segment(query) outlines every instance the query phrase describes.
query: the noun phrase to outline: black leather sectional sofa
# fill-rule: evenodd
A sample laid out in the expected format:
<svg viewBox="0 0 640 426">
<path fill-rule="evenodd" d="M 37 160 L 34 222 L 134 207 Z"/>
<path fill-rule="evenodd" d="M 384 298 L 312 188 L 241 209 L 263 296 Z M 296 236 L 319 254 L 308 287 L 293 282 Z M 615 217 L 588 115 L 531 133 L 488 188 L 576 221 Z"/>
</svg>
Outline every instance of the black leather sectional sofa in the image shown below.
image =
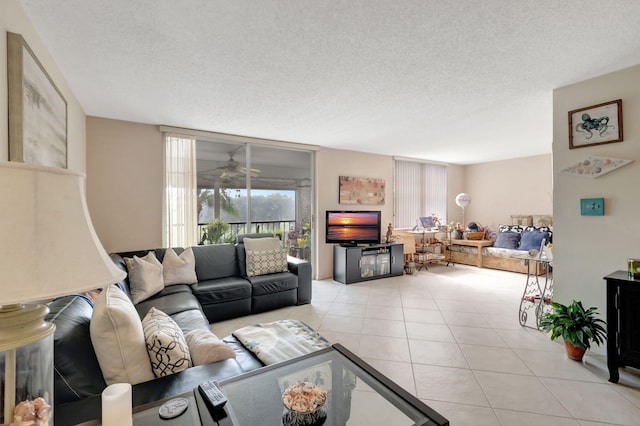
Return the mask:
<svg viewBox="0 0 640 426">
<path fill-rule="evenodd" d="M 290 305 L 310 303 L 311 299 L 311 268 L 308 262 L 293 258 L 288 259 L 289 271 L 254 277 L 245 277 L 244 248 L 241 238 L 237 245 L 214 245 L 193 247 L 198 283 L 190 285 L 171 285 L 152 297 L 135 305 L 141 320 L 152 306 L 170 315 L 185 333 L 199 328 L 210 329 L 210 323 Z M 56 324 L 54 339 L 54 415 L 56 424 L 77 424 L 99 417 L 101 408 L 100 395 L 106 386 L 92 343 L 89 329 L 93 306 L 87 298 L 82 296 L 68 296 L 52 301 L 47 319 Z M 205 380 L 227 378 L 262 367 L 262 363 L 231 335 L 222 339 L 234 349 L 237 357 L 194 367 L 172 375 L 133 385 L 133 407 L 188 392 Z M 124 257 L 147 254 L 146 250 L 110 255 L 115 263 L 126 270 Z M 129 295 L 128 279 L 117 284 Z M 156 249 L 156 255 L 161 262 L 165 249 Z"/>
</svg>

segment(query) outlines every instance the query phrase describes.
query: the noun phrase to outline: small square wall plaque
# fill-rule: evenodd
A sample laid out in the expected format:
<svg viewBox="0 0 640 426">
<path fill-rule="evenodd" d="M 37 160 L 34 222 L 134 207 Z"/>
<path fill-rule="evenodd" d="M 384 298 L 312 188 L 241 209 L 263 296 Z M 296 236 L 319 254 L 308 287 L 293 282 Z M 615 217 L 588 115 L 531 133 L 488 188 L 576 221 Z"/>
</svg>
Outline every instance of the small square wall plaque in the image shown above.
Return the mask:
<svg viewBox="0 0 640 426">
<path fill-rule="evenodd" d="M 604 216 L 604 198 L 586 198 L 580 200 L 581 216 Z"/>
</svg>

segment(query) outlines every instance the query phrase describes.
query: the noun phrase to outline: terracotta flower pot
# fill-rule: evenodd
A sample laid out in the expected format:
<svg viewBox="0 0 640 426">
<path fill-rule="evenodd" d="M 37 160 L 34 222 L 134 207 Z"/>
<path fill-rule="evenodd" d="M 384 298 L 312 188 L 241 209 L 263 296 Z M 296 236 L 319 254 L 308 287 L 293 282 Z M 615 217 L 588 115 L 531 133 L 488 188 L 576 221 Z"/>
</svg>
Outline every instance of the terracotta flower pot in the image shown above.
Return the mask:
<svg viewBox="0 0 640 426">
<path fill-rule="evenodd" d="M 568 340 L 564 340 L 565 349 L 568 357 L 573 360 L 580 361 L 582 361 L 583 356 L 586 351 L 586 349 L 575 345 L 573 344 L 569 341 Z"/>
</svg>

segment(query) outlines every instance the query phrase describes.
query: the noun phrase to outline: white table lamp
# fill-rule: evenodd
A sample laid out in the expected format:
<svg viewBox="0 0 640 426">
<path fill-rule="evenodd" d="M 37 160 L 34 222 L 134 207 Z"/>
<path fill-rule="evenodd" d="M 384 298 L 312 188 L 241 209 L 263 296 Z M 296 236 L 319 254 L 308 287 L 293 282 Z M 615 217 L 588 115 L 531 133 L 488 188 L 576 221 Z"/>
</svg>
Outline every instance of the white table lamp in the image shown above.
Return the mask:
<svg viewBox="0 0 640 426">
<path fill-rule="evenodd" d="M 115 266 L 108 256 L 97 237 L 90 219 L 85 197 L 84 174 L 67 170 L 14 162 L 1 162 L 0 167 L 0 264 L 1 277 L 0 288 L 0 365 L 5 364 L 0 370 L 4 383 L 4 396 L 0 413 L 0 423 L 11 424 L 14 420 L 14 407 L 21 402 L 41 398 L 38 402 L 53 406 L 53 335 L 56 326 L 43 320 L 49 309 L 43 304 L 24 304 L 37 301 L 45 303 L 58 296 L 84 292 L 110 285 L 124 278 L 126 274 Z M 51 416 L 51 411 L 44 410 L 43 415 Z"/>
</svg>

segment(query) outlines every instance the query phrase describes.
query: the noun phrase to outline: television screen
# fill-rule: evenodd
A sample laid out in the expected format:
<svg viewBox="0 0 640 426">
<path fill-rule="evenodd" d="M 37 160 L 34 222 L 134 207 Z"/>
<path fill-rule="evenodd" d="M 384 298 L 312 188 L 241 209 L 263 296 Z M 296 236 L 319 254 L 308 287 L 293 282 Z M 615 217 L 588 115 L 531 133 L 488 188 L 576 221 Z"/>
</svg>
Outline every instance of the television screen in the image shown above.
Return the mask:
<svg viewBox="0 0 640 426">
<path fill-rule="evenodd" d="M 365 244 L 376 244 L 380 243 L 381 235 L 381 211 L 326 211 L 326 243 L 332 243 L 353 245 L 358 243 Z"/>
</svg>

